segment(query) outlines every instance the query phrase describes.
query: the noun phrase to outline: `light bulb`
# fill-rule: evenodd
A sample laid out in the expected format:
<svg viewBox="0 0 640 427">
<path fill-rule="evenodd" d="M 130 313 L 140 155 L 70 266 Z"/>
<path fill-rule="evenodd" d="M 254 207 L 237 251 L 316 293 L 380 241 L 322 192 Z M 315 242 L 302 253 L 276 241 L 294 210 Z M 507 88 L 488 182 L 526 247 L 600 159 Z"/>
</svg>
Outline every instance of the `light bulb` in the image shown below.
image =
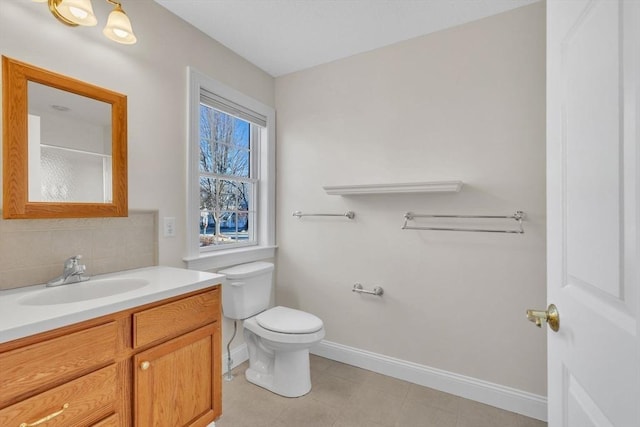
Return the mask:
<svg viewBox="0 0 640 427">
<path fill-rule="evenodd" d="M 123 39 L 127 37 L 130 33 L 127 32 L 117 28 L 114 28 L 113 31 L 116 36 Z"/>
<path fill-rule="evenodd" d="M 94 26 L 97 24 L 97 20 L 93 12 L 92 5 L 90 0 L 54 0 L 54 9 L 60 16 L 73 24 L 85 26 Z"/>
<path fill-rule="evenodd" d="M 81 20 L 84 20 L 88 15 L 88 13 L 84 10 L 72 6 L 68 8 L 70 9 L 69 10 L 73 16 Z"/>
</svg>

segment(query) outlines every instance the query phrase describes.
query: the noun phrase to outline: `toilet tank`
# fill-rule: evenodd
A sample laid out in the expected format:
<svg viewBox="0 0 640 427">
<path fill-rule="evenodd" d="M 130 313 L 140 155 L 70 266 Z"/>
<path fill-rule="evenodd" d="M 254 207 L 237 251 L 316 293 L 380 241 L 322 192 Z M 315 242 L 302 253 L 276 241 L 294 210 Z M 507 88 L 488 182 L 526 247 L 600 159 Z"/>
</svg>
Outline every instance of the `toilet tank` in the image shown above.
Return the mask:
<svg viewBox="0 0 640 427">
<path fill-rule="evenodd" d="M 273 276 L 274 264 L 266 262 L 251 262 L 253 263 L 243 264 L 218 271 L 218 273 L 226 276 L 222 286 L 222 296 L 223 316 L 232 319 L 245 319 L 255 315 L 265 310 L 269 307 L 273 283 L 272 274 Z"/>
</svg>

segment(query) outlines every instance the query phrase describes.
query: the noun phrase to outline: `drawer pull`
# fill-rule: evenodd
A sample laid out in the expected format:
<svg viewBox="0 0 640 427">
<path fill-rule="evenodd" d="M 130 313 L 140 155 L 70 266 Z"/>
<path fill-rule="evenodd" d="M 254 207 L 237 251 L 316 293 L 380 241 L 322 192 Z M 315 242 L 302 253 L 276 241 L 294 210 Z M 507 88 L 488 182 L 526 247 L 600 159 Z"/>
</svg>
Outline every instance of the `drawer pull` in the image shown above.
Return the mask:
<svg viewBox="0 0 640 427">
<path fill-rule="evenodd" d="M 65 403 L 60 410 L 48 415 L 41 419 L 29 424 L 30 423 L 21 423 L 19 427 L 31 427 L 39 425 L 52 419 L 62 414 L 64 410 L 68 408 L 69 407 L 69 403 Z"/>
<path fill-rule="evenodd" d="M 150 367 L 150 363 L 149 361 L 145 361 L 140 364 L 141 371 L 142 370 L 146 370 Z"/>
</svg>

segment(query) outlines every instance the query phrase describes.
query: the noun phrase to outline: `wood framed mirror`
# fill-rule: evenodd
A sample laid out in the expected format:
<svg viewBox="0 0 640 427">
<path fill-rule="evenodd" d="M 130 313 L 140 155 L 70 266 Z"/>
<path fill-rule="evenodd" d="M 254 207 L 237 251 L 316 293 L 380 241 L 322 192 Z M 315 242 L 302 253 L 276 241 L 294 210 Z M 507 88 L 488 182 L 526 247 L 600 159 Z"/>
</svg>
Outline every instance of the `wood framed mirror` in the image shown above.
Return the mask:
<svg viewBox="0 0 640 427">
<path fill-rule="evenodd" d="M 128 216 L 127 165 L 127 98 L 122 94 L 2 56 L 3 142 L 3 219 L 30 218 L 67 218 Z"/>
</svg>

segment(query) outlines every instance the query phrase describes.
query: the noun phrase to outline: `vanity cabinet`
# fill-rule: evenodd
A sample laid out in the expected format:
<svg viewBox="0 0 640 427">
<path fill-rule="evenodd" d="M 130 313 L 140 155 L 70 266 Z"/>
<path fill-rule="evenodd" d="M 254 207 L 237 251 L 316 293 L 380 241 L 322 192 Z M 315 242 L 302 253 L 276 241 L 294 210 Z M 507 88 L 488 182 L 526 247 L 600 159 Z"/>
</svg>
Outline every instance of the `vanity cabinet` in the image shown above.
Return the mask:
<svg viewBox="0 0 640 427">
<path fill-rule="evenodd" d="M 221 415 L 221 347 L 220 324 L 220 286 L 215 286 L 204 290 L 131 309 L 6 343 L 0 344 L 0 426 L 84 427 L 205 426 Z"/>
</svg>

